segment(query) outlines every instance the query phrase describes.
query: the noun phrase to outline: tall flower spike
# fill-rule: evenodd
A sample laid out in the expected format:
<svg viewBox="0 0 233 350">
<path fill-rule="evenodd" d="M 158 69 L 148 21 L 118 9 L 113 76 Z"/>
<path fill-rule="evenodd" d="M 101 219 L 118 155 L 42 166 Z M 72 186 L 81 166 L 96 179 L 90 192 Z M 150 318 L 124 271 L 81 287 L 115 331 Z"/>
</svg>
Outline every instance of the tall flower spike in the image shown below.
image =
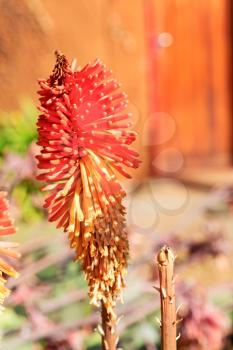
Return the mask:
<svg viewBox="0 0 233 350">
<path fill-rule="evenodd" d="M 119 90 L 119 84 L 111 78 L 111 73 L 98 59 L 77 71 L 73 71 L 65 56 L 56 52 L 57 60 L 52 75 L 46 80 L 40 80 L 40 108 L 41 114 L 38 121 L 38 130 L 39 136 L 38 143 L 41 147 L 41 153 L 37 156 L 39 169 L 43 169 L 37 179 L 49 183 L 42 189 L 50 191 L 44 206 L 49 210 L 49 221 L 57 221 L 57 227 L 68 233 L 71 247 L 75 249 L 76 259 L 81 261 L 89 286 L 91 302 L 98 305 L 101 301 L 106 308 L 108 313 L 113 315 L 116 298 L 120 293 L 124 284 L 124 276 L 126 272 L 128 252 L 128 241 L 125 226 L 125 209 L 121 201 L 125 194 L 116 177 L 115 170 L 127 177 L 130 177 L 123 167 L 138 167 L 139 163 L 137 152 L 128 147 L 136 138 L 135 132 L 127 129 L 132 125 L 129 121 L 129 114 L 125 112 L 127 101 L 126 95 Z"/>
<path fill-rule="evenodd" d="M 5 285 L 8 277 L 14 277 L 14 278 L 18 277 L 18 273 L 10 264 L 8 260 L 18 258 L 20 257 L 20 254 L 14 249 L 18 247 L 18 243 L 4 241 L 0 241 L 0 304 L 2 305 L 6 297 L 10 295 L 10 291 Z M 1 237 L 15 233 L 16 229 L 14 228 L 12 219 L 11 219 L 8 211 L 9 207 L 8 201 L 7 201 L 5 192 L 0 192 L 0 235 Z"/>
</svg>

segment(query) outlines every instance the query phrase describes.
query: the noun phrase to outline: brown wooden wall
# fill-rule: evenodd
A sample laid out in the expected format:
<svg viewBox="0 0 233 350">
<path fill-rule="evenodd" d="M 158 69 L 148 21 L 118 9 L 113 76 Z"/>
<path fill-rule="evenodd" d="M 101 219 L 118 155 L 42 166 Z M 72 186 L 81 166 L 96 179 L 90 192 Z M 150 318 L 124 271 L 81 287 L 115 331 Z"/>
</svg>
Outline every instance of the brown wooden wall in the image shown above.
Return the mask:
<svg viewBox="0 0 233 350">
<path fill-rule="evenodd" d="M 231 121 L 228 87 L 229 63 L 228 5 L 230 0 L 211 0 L 207 1 L 195 0 L 70 0 L 0 0 L 0 73 L 1 83 L 0 108 L 5 109 L 15 108 L 21 95 L 31 96 L 36 102 L 37 78 L 48 76 L 54 63 L 53 51 L 58 48 L 71 58 L 75 56 L 80 66 L 97 57 L 101 58 L 113 70 L 114 74 L 123 84 L 124 90 L 128 93 L 131 103 L 130 108 L 134 114 L 137 129 L 140 133 L 136 146 L 142 155 L 143 165 L 136 175 L 141 178 L 147 175 L 154 157 L 162 150 L 169 146 L 179 150 L 186 158 L 187 162 L 191 161 L 198 164 L 217 163 L 226 164 L 230 155 Z M 156 140 L 169 130 L 165 118 L 150 118 L 155 111 L 169 114 L 174 121 L 175 133 L 170 141 L 158 147 Z M 173 42 L 170 46 L 162 47 L 159 43 L 160 34 L 165 32 L 171 35 Z M 161 155 L 160 161 L 166 163 L 166 156 Z"/>
<path fill-rule="evenodd" d="M 148 0 L 146 5 L 150 2 L 151 10 L 155 14 L 150 26 L 155 28 L 156 34 L 164 32 L 172 34 L 173 42 L 169 47 L 157 47 L 149 58 L 156 67 L 156 81 L 159 86 L 153 87 L 155 104 L 152 109 L 169 113 L 175 121 L 176 127 L 175 135 L 169 144 L 180 150 L 185 157 L 187 164 L 193 163 L 205 166 L 209 164 L 229 164 L 231 153 L 232 125 L 232 112 L 230 108 L 229 82 L 230 78 L 230 52 L 231 40 L 229 28 L 229 1 L 174 0 L 156 1 Z M 158 147 L 154 147 L 153 152 L 155 156 L 158 152 Z M 166 132 L 165 124 L 162 131 Z M 150 46 L 150 41 L 146 44 Z"/>
</svg>

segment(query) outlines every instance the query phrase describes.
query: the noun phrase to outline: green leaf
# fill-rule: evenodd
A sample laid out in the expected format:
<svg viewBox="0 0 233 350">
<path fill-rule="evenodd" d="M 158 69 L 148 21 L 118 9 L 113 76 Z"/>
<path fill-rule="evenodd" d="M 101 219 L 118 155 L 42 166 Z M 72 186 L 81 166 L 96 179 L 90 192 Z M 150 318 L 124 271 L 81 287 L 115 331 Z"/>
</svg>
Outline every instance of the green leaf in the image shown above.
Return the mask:
<svg viewBox="0 0 233 350">
<path fill-rule="evenodd" d="M 6 308 L 1 314 L 0 321 L 0 329 L 4 331 L 13 330 L 19 328 L 25 319 L 23 316 L 17 314 L 14 310 L 10 308 Z"/>
<path fill-rule="evenodd" d="M 36 125 L 36 121 L 38 114 L 37 110 L 33 103 L 28 99 L 24 98 L 21 103 L 20 109 L 15 111 L 8 112 L 0 111 L 0 155 L 7 151 L 15 152 L 17 153 L 24 154 L 27 150 L 29 146 L 37 137 Z"/>
</svg>

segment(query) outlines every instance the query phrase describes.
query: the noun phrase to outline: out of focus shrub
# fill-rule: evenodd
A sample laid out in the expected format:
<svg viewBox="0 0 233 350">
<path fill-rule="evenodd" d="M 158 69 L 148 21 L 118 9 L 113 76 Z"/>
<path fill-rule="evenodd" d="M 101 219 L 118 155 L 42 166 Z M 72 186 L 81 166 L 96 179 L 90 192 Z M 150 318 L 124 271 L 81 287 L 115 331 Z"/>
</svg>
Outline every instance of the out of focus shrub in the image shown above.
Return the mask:
<svg viewBox="0 0 233 350">
<path fill-rule="evenodd" d="M 35 180 L 36 171 L 35 156 L 37 152 L 37 147 L 35 143 L 37 133 L 36 129 L 37 109 L 30 99 L 24 98 L 21 102 L 19 110 L 9 111 L 11 112 L 0 111 L 0 187 L 8 190 L 11 195 L 12 205 L 16 217 L 25 221 L 29 221 L 41 217 L 41 203 L 38 183 Z"/>
</svg>

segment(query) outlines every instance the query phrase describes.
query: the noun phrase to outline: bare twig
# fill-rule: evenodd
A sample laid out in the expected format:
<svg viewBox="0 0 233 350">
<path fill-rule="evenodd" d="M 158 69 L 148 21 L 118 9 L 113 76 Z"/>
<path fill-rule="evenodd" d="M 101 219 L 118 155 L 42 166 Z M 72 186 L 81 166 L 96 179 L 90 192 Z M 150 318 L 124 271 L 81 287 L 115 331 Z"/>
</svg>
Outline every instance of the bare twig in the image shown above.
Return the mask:
<svg viewBox="0 0 233 350">
<path fill-rule="evenodd" d="M 10 280 L 8 284 L 11 288 L 15 287 L 24 282 L 30 278 L 34 276 L 41 271 L 52 265 L 61 263 L 62 262 L 70 259 L 75 255 L 71 251 L 67 249 L 63 249 L 62 251 L 55 252 L 54 254 L 48 255 L 38 261 L 35 262 L 25 268 L 21 273 L 19 278 L 15 280 Z"/>
<path fill-rule="evenodd" d="M 14 336 L 10 335 L 9 338 L 6 334 L 4 337 L 5 340 L 4 345 L 4 350 L 14 349 L 29 342 L 33 342 L 34 343 L 42 339 L 53 337 L 57 338 L 57 335 L 65 335 L 66 331 L 71 330 L 77 329 L 81 329 L 87 326 L 95 327 L 99 321 L 99 315 L 96 313 L 93 314 L 75 322 L 71 321 L 66 323 L 55 325 L 43 330 L 32 331 L 28 329 L 23 330 L 23 329 Z M 151 314 L 155 311 L 158 306 L 158 302 L 151 298 L 149 300 L 145 303 L 143 303 L 141 309 L 143 310 L 141 314 L 134 315 L 135 309 L 135 301 L 127 305 L 123 305 L 119 308 L 118 313 L 128 315 L 124 319 L 119 325 L 122 332 L 126 327 L 131 325 L 146 316 Z M 102 329 L 100 333 L 103 333 L 103 329 Z"/>
<path fill-rule="evenodd" d="M 70 329 L 74 329 L 83 328 L 86 326 L 93 326 L 97 323 L 98 319 L 98 315 L 97 314 L 93 314 L 83 319 L 74 322 L 73 320 L 68 323 L 64 324 L 55 325 L 39 331 L 33 332 L 29 332 L 20 336 L 20 334 L 19 333 L 17 337 L 12 338 L 4 344 L 4 349 L 7 350 L 15 349 L 22 345 L 28 343 L 26 342 L 30 342 L 34 343 L 40 340 L 41 339 L 45 339 L 49 337 L 55 337 L 59 334 L 61 337 L 62 333 L 65 337 L 65 332 Z"/>
<path fill-rule="evenodd" d="M 70 305 L 75 302 L 80 301 L 86 298 L 87 294 L 87 290 L 73 290 L 63 295 L 58 297 L 43 301 L 39 303 L 39 309 L 44 313 L 48 313 L 53 312 L 60 309 L 60 308 L 64 308 L 65 306 Z"/>
<path fill-rule="evenodd" d="M 159 252 L 157 257 L 157 261 L 159 272 L 159 277 L 160 285 L 159 289 L 161 305 L 161 332 L 162 350 L 177 350 L 176 335 L 176 308 L 175 297 L 174 274 L 174 262 L 175 258 L 171 250 L 165 245 Z"/>
<path fill-rule="evenodd" d="M 42 248 L 47 247 L 47 246 L 50 242 L 48 241 L 51 241 L 51 237 L 50 236 L 48 237 L 40 237 L 33 239 L 30 240 L 23 244 L 22 245 L 20 249 L 21 254 L 25 256 L 25 255 L 30 254 L 31 254 L 35 251 L 37 251 Z"/>
<path fill-rule="evenodd" d="M 124 317 L 122 317 L 121 321 L 119 324 L 118 329 L 120 333 L 121 333 L 129 327 L 134 324 L 145 319 L 148 316 L 154 313 L 159 307 L 159 300 L 155 300 L 151 298 L 149 298 L 146 302 L 140 303 L 138 302 L 140 301 L 133 302 L 133 304 Z"/>
</svg>

